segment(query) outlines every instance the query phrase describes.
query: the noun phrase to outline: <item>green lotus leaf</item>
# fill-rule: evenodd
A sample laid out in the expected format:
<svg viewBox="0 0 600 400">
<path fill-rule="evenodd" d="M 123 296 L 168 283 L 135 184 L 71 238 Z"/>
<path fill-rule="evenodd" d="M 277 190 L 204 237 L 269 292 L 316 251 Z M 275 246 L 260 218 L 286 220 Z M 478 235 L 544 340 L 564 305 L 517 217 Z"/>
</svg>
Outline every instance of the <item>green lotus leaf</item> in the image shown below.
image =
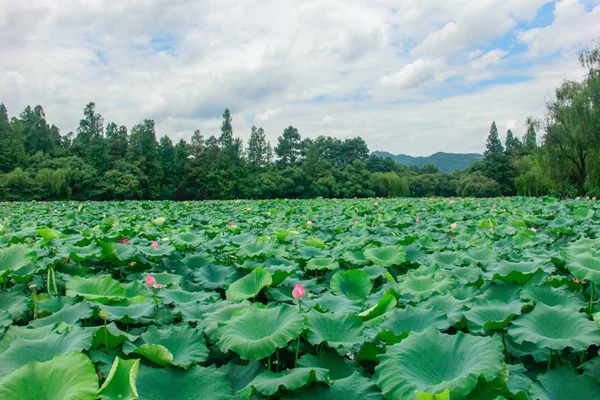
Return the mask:
<svg viewBox="0 0 600 400">
<path fill-rule="evenodd" d="M 597 357 L 583 364 L 583 375 L 589 376 L 593 378 L 600 384 L 600 358 Z"/>
<path fill-rule="evenodd" d="M 439 251 L 441 252 L 436 252 L 432 254 L 428 257 L 432 264 L 441 266 L 442 267 L 452 267 L 456 266 L 461 257 L 461 252 L 445 251 Z"/>
<path fill-rule="evenodd" d="M 99 242 L 102 249 L 102 253 L 106 258 L 123 262 L 133 260 L 137 252 L 137 248 L 129 244 L 125 244 L 109 242 Z"/>
<path fill-rule="evenodd" d="M 124 286 L 110 276 L 86 278 L 75 276 L 66 283 L 66 295 L 72 297 L 80 296 L 89 300 L 95 301 L 106 304 L 107 303 L 114 300 L 121 300 L 125 298 L 126 294 Z"/>
<path fill-rule="evenodd" d="M 363 251 L 359 250 L 354 250 L 350 251 L 343 252 L 342 259 L 345 261 L 350 264 L 354 265 L 363 266 L 368 264 L 372 262 L 371 261 L 365 257 Z"/>
<path fill-rule="evenodd" d="M 145 246 L 136 246 L 137 250 L 147 256 L 152 257 L 167 257 L 175 252 L 175 248 L 169 244 L 161 243 L 158 248 L 152 247 L 151 245 Z"/>
<path fill-rule="evenodd" d="M 402 281 L 398 285 L 398 289 L 401 294 L 407 293 L 418 299 L 424 299 L 436 293 L 446 294 L 453 286 L 452 279 L 439 272 L 429 268 L 421 268 L 416 270 L 412 270 L 408 272 L 402 277 Z"/>
<path fill-rule="evenodd" d="M 6 311 L 2 310 L 0 310 L 0 326 L 1 328 L 6 328 L 12 325 L 13 323 L 13 319 L 10 313 Z"/>
<path fill-rule="evenodd" d="M 100 326 L 93 334 L 93 348 L 106 347 L 116 347 L 127 341 L 133 342 L 138 339 L 138 336 L 132 335 L 124 331 L 120 330 L 113 321 L 105 326 Z"/>
<path fill-rule="evenodd" d="M 96 304 L 100 310 L 104 310 L 108 312 L 107 320 L 114 321 L 120 321 L 126 323 L 131 323 L 140 321 L 145 317 L 151 318 L 154 314 L 154 305 L 150 302 L 141 303 L 139 304 L 113 305 Z"/>
<path fill-rule="evenodd" d="M 213 256 L 206 254 L 189 254 L 184 257 L 182 261 L 184 265 L 188 268 L 192 270 L 197 270 L 210 265 L 213 265 L 217 262 Z"/>
<path fill-rule="evenodd" d="M 470 264 L 476 264 L 487 265 L 493 263 L 497 258 L 497 253 L 492 249 L 488 247 L 481 247 L 479 248 L 473 248 L 468 250 L 464 253 L 463 260 Z"/>
<path fill-rule="evenodd" d="M 234 268 L 216 264 L 209 264 L 193 272 L 193 280 L 208 289 L 212 289 L 223 288 L 233 282 L 236 272 Z"/>
<path fill-rule="evenodd" d="M 56 249 L 58 255 L 64 258 L 70 258 L 77 262 L 82 262 L 94 258 L 100 258 L 102 251 L 101 247 L 93 243 L 83 246 L 77 246 L 70 243 L 66 243 Z"/>
<path fill-rule="evenodd" d="M 579 310 L 588 306 L 580 292 L 573 293 L 562 287 L 555 288 L 548 284 L 542 285 L 528 285 L 524 287 L 521 293 L 521 299 L 528 300 L 532 300 L 537 303 L 542 303 L 548 306 L 555 306 L 568 307 L 575 310 Z"/>
<path fill-rule="evenodd" d="M 454 325 L 462 319 L 465 308 L 466 300 L 460 300 L 454 297 L 450 293 L 445 295 L 435 295 L 417 304 L 417 308 L 432 308 L 445 314 L 451 324 Z"/>
<path fill-rule="evenodd" d="M 268 272 L 261 268 L 256 268 L 247 275 L 231 284 L 226 292 L 227 299 L 233 302 L 240 302 L 247 299 L 253 298 L 258 295 L 261 289 L 272 284 L 272 277 Z"/>
<path fill-rule="evenodd" d="M 171 304 L 182 305 L 187 303 L 191 303 L 210 302 L 218 300 L 220 297 L 218 293 L 214 292 L 189 292 L 184 290 L 178 289 L 163 289 L 158 292 L 158 296 L 164 304 Z"/>
<path fill-rule="evenodd" d="M 508 378 L 507 385 L 510 392 L 511 393 L 516 396 L 520 395 L 526 399 L 527 397 L 526 395 L 534 382 L 526 375 L 527 369 L 521 364 L 514 364 L 512 365 L 507 365 L 508 369 Z"/>
<path fill-rule="evenodd" d="M 412 332 L 420 332 L 424 331 L 430 327 L 434 326 L 441 330 L 449 329 L 450 325 L 449 321 L 443 313 L 437 310 L 431 308 L 427 309 L 411 307 L 407 307 L 403 309 L 396 309 L 392 312 L 386 315 L 385 321 L 381 326 L 382 331 L 377 335 L 388 343 L 391 344 L 397 343 L 406 338 Z"/>
<path fill-rule="evenodd" d="M 330 284 L 333 291 L 337 293 L 342 294 L 351 300 L 363 300 L 367 297 L 371 290 L 373 285 L 367 273 L 361 270 L 349 270 L 347 271 L 339 271 L 335 273 L 331 279 Z"/>
<path fill-rule="evenodd" d="M 362 319 L 354 313 L 335 314 L 329 313 L 322 313 L 312 310 L 307 314 L 309 330 L 307 336 L 308 341 L 314 345 L 324 342 L 329 346 L 335 349 L 341 349 L 345 353 L 361 344 L 365 340 L 362 334 L 364 327 Z"/>
<path fill-rule="evenodd" d="M 10 375 L 0 380 L 0 399 L 67 400 L 95 400 L 98 387 L 98 379 L 93 365 L 87 355 L 73 353 L 68 355 L 59 355 L 46 362 L 31 362 L 15 371 Z"/>
<path fill-rule="evenodd" d="M 515 342 L 520 343 L 526 341 L 534 344 L 539 347 L 545 347 L 555 350 L 560 350 L 569 347 L 576 351 L 583 351 L 593 344 L 600 343 L 600 331 L 595 323 L 586 318 L 585 314 L 575 312 L 571 309 L 567 309 L 557 306 L 551 307 L 539 302 L 533 311 L 514 320 L 508 332 Z"/>
<path fill-rule="evenodd" d="M 437 394 L 426 393 L 417 391 L 415 394 L 417 400 L 450 400 L 450 392 L 447 388 L 444 392 Z"/>
<path fill-rule="evenodd" d="M 496 301 L 477 301 L 470 310 L 466 311 L 463 315 L 467 319 L 469 331 L 475 333 L 482 333 L 497 330 L 502 330 L 512 321 L 514 317 L 521 314 L 522 303 L 518 300 L 508 303 Z"/>
<path fill-rule="evenodd" d="M 0 356 L 0 377 L 7 375 L 31 361 L 42 362 L 48 361 L 58 354 L 67 354 L 71 352 L 79 352 L 89 349 L 92 343 L 91 331 L 79 328 L 72 331 L 67 331 L 61 334 L 55 332 L 47 333 L 48 331 L 43 329 L 23 330 L 17 333 L 17 338 L 10 342 L 9 346 Z M 26 334 L 25 331 L 33 331 L 33 334 Z M 40 335 L 46 333 L 45 337 Z"/>
<path fill-rule="evenodd" d="M 223 353 L 231 350 L 240 355 L 241 359 L 256 360 L 264 358 L 271 354 L 278 348 L 285 347 L 291 340 L 296 338 L 303 331 L 304 317 L 300 315 L 296 307 L 283 304 L 272 308 L 261 308 L 255 305 L 250 305 L 244 313 L 223 323 L 218 332 L 219 339 L 218 345 Z"/>
<path fill-rule="evenodd" d="M 292 391 L 315 382 L 329 383 L 329 377 L 327 369 L 317 368 L 295 368 L 280 373 L 276 373 L 269 371 L 264 371 L 255 378 L 243 389 L 238 392 L 239 396 L 245 399 L 250 399 L 253 393 L 258 392 L 264 395 L 269 396 L 273 395 L 281 389 L 285 389 Z"/>
<path fill-rule="evenodd" d="M 495 277 L 504 282 L 508 283 L 515 282 L 522 286 L 529 281 L 537 272 L 542 271 L 548 274 L 555 272 L 555 267 L 550 263 L 545 263 L 538 261 L 530 261 L 512 262 L 504 260 L 498 263 L 488 267 L 488 272 L 486 275 L 488 279 Z"/>
<path fill-rule="evenodd" d="M 530 391 L 531 399 L 538 400 L 595 399 L 600 398 L 600 385 L 592 378 L 585 375 L 579 375 L 566 368 L 559 368 L 559 369 L 551 371 L 537 377 L 538 382 L 534 383 Z"/>
<path fill-rule="evenodd" d="M 22 269 L 32 263 L 37 254 L 35 250 L 27 246 L 19 244 L 16 244 L 4 249 L 0 251 L 0 276 L 6 275 L 8 273 Z"/>
<path fill-rule="evenodd" d="M 233 391 L 236 392 L 244 388 L 259 374 L 264 370 L 264 366 L 262 365 L 260 361 L 254 360 L 243 366 L 232 363 L 227 364 L 227 377 L 231 384 Z"/>
<path fill-rule="evenodd" d="M 310 246 L 305 246 L 307 247 L 302 247 L 297 250 L 300 257 L 300 258 L 305 259 L 320 258 L 327 257 L 329 253 L 326 251 Z"/>
<path fill-rule="evenodd" d="M 455 278 L 459 284 L 463 285 L 475 283 L 481 279 L 484 273 L 480 267 L 476 265 L 470 265 L 463 267 L 453 267 L 450 269 L 441 270 L 446 276 Z"/>
<path fill-rule="evenodd" d="M 331 380 L 338 380 L 346 378 L 352 375 L 356 370 L 341 356 L 335 353 L 323 353 L 316 356 L 311 354 L 306 354 L 298 359 L 298 366 L 310 368 L 323 368 L 329 370 L 329 376 Z"/>
<path fill-rule="evenodd" d="M 267 241 L 256 241 L 252 243 L 247 243 L 241 246 L 240 247 L 237 253 L 238 256 L 243 257 L 250 257 L 250 258 L 273 255 L 274 249 L 273 244 Z"/>
<path fill-rule="evenodd" d="M 28 340 L 38 339 L 42 339 L 55 331 L 55 326 L 45 326 L 41 328 L 34 328 L 24 327 L 12 325 L 5 331 L 3 336 L 0 339 L 0 357 L 3 352 L 9 347 L 14 340 L 18 338 Z"/>
<path fill-rule="evenodd" d="M 595 212 L 594 210 L 585 206 L 581 206 L 583 207 L 577 207 L 573 212 L 574 219 L 577 221 L 585 221 L 590 219 L 594 216 Z"/>
<path fill-rule="evenodd" d="M 202 335 L 196 328 L 192 328 L 187 325 L 169 325 L 168 327 L 159 329 L 154 326 L 150 326 L 146 332 L 142 334 L 139 340 L 134 343 L 126 343 L 123 348 L 125 354 L 132 352 L 139 354 L 162 366 L 167 365 L 172 365 L 187 369 L 191 364 L 206 361 L 209 355 L 205 340 Z"/>
<path fill-rule="evenodd" d="M 591 251 L 577 253 L 571 252 L 566 252 L 566 268 L 577 278 L 582 281 L 587 280 L 591 281 L 600 286 L 600 255 L 592 253 Z"/>
<path fill-rule="evenodd" d="M 318 307 L 322 311 L 329 311 L 335 313 L 356 312 L 360 310 L 360 302 L 351 300 L 344 296 L 338 296 L 334 295 L 329 292 L 327 292 L 321 296 L 314 301 L 314 306 Z M 307 300 L 302 303 L 313 307 L 313 301 Z"/>
<path fill-rule="evenodd" d="M 67 303 L 63 308 L 49 316 L 35 320 L 30 321 L 29 326 L 36 328 L 48 325 L 52 325 L 58 322 L 70 325 L 78 324 L 80 320 L 90 318 L 93 313 L 92 307 L 87 303 L 77 303 L 73 305 Z"/>
<path fill-rule="evenodd" d="M 138 372 L 140 360 L 126 360 L 116 357 L 108 375 L 104 383 L 100 388 L 98 392 L 98 397 L 103 400 L 138 400 L 138 395 L 136 385 L 136 380 Z"/>
<path fill-rule="evenodd" d="M 405 262 L 406 257 L 406 253 L 405 249 L 399 246 L 388 246 L 384 247 L 374 248 L 369 248 L 364 251 L 364 256 L 374 264 L 387 268 L 392 266 L 399 265 Z"/>
<path fill-rule="evenodd" d="M 44 227 L 46 228 L 41 228 L 37 229 L 37 233 L 44 239 L 47 240 L 51 240 L 59 238 L 61 234 L 62 233 L 58 231 L 50 228 Z"/>
<path fill-rule="evenodd" d="M 396 306 L 397 302 L 396 297 L 391 293 L 386 292 L 376 304 L 370 308 L 358 314 L 365 322 L 370 321 L 377 319 L 385 314 Z"/>
<path fill-rule="evenodd" d="M 475 387 L 480 377 L 488 381 L 496 379 L 503 369 L 503 347 L 500 337 L 476 337 L 459 331 L 454 335 L 446 335 L 439 332 L 434 326 L 423 332 L 411 334 L 400 343 L 387 347 L 385 354 L 379 356 L 380 363 L 375 369 L 374 379 L 387 399 L 396 400 L 413 398 L 415 392 L 440 393 L 449 388 L 451 398 L 460 398 L 471 392 Z"/>
<path fill-rule="evenodd" d="M 177 233 L 171 237 L 170 243 L 176 246 L 195 247 L 199 246 L 206 240 L 205 236 L 201 234 L 197 234 L 190 232 L 185 232 L 181 233 Z"/>
<path fill-rule="evenodd" d="M 198 329 L 202 330 L 210 340 L 215 343 L 218 339 L 218 329 L 219 323 L 228 321 L 234 317 L 240 315 L 247 310 L 250 303 L 246 301 L 239 303 L 231 303 L 227 301 L 222 301 L 209 306 L 208 305 L 206 310 L 202 310 L 197 306 L 194 307 L 201 310 L 200 315 L 196 318 L 189 318 L 188 314 L 183 314 L 185 319 L 194 320 L 198 319 L 197 324 Z"/>
<path fill-rule="evenodd" d="M 0 310 L 6 311 L 11 317 L 11 319 L 19 319 L 25 316 L 29 309 L 28 305 L 30 300 L 24 294 L 17 292 L 12 292 L 4 291 L 0 293 Z"/>
<path fill-rule="evenodd" d="M 172 365 L 174 361 L 173 354 L 167 348 L 162 345 L 158 344 L 149 344 L 145 343 L 140 345 L 137 347 L 129 343 L 125 343 L 123 350 L 124 354 L 128 355 L 132 353 L 138 354 L 144 357 L 157 365 L 162 366 Z"/>
<path fill-rule="evenodd" d="M 506 284 L 502 282 L 495 282 L 495 281 L 483 286 L 479 292 L 483 294 L 477 295 L 477 301 L 495 301 L 507 303 L 520 299 L 520 295 L 522 287 L 519 285 L 514 283 L 510 284 Z"/>
<path fill-rule="evenodd" d="M 384 400 L 376 385 L 370 380 L 364 377 L 355 371 L 351 376 L 332 382 L 331 386 L 323 383 L 318 383 L 307 386 L 285 395 L 285 400 L 329 400 L 350 399 L 373 400 Z"/>
<path fill-rule="evenodd" d="M 147 400 L 184 400 L 199 399 L 222 400 L 232 400 L 235 398 L 230 384 L 226 377 L 226 373 L 213 366 L 206 368 L 198 366 L 192 366 L 186 370 L 172 367 L 160 368 L 152 368 L 141 365 L 139 369 L 137 380 L 137 388 L 140 399 Z"/>
<path fill-rule="evenodd" d="M 334 270 L 339 268 L 339 263 L 332 258 L 322 257 L 316 257 L 318 258 L 313 258 L 308 261 L 306 265 L 306 270 Z"/>
</svg>

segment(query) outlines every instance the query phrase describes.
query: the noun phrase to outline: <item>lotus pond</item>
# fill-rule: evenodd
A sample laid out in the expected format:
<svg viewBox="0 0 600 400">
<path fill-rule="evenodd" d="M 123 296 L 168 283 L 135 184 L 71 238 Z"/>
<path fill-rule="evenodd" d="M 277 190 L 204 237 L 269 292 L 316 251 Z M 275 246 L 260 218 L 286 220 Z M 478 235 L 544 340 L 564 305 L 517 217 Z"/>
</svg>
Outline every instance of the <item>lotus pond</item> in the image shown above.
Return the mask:
<svg viewBox="0 0 600 400">
<path fill-rule="evenodd" d="M 0 400 L 253 399 L 600 399 L 600 310 L 597 306 L 600 284 L 600 202 L 582 199 L 562 201 L 554 199 L 509 198 L 484 200 L 463 199 L 315 200 L 206 202 L 0 203 Z"/>
</svg>

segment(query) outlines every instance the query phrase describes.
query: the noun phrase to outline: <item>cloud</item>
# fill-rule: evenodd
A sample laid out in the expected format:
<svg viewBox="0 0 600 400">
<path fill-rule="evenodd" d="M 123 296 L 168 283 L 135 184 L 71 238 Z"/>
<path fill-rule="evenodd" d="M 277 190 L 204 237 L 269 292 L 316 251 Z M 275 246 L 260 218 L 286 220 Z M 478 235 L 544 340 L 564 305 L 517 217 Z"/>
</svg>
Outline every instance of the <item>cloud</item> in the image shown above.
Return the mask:
<svg viewBox="0 0 600 400">
<path fill-rule="evenodd" d="M 600 38 L 600 4 L 596 1 L 588 3 L 593 7 L 590 11 L 586 10 L 586 5 L 580 1 L 574 0 L 562 0 L 556 3 L 554 11 L 554 20 L 551 25 L 544 27 L 536 28 L 520 32 L 518 36 L 520 41 L 529 47 L 529 54 L 533 56 L 540 55 L 561 51 L 565 51 L 580 50 L 581 47 L 588 45 L 591 40 Z"/>
<path fill-rule="evenodd" d="M 582 75 L 572 52 L 589 45 L 599 36 L 600 12 L 597 0 L 562 0 L 555 3 L 551 24 L 537 17 L 540 8 L 550 0 L 452 0 L 441 2 L 437 0 L 251 0 L 240 2 L 172 0 L 136 1 L 33 0 L 26 4 L 17 0 L 5 0 L 0 15 L 0 101 L 5 103 L 11 115 L 18 115 L 26 105 L 43 104 L 49 122 L 58 125 L 63 133 L 76 130 L 85 103 L 94 101 L 106 120 L 131 127 L 147 118 L 155 119 L 158 135 L 168 135 L 174 140 L 189 139 L 195 129 L 201 129 L 205 136 L 218 135 L 223 108 L 231 109 L 235 134 L 248 139 L 251 125 L 259 122 L 273 143 L 287 125 L 297 126 L 303 136 L 334 135 L 341 137 L 362 136 L 373 150 L 380 147 L 390 151 L 424 155 L 439 150 L 466 151 L 482 150 L 491 120 L 521 121 L 529 114 L 543 115 L 545 99 L 564 78 Z M 515 71 L 528 79 L 509 84 Z M 535 56 L 555 52 L 552 60 Z"/>
<path fill-rule="evenodd" d="M 477 58 L 471 62 L 472 67 L 476 69 L 484 69 L 499 64 L 502 60 L 508 53 L 507 51 L 499 49 L 494 49 Z"/>
<path fill-rule="evenodd" d="M 280 114 L 282 110 L 280 108 L 277 108 L 273 109 L 268 109 L 263 113 L 256 114 L 255 119 L 258 122 L 265 122 L 274 117 L 275 117 Z"/>
</svg>

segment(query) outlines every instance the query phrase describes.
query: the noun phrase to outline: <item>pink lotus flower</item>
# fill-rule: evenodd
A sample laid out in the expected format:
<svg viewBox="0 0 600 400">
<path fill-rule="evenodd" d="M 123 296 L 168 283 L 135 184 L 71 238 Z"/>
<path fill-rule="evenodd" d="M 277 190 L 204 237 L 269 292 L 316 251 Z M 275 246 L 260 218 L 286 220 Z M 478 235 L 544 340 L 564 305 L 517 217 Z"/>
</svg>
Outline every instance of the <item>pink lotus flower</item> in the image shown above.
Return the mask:
<svg viewBox="0 0 600 400">
<path fill-rule="evenodd" d="M 357 221 L 356 219 L 354 222 L 355 225 L 358 225 L 359 223 L 358 219 Z"/>
<path fill-rule="evenodd" d="M 116 241 L 119 243 L 124 244 L 128 244 L 130 243 L 128 238 L 126 237 L 122 238 L 120 238 Z"/>
<path fill-rule="evenodd" d="M 155 278 L 151 275 L 153 274 L 148 274 L 145 282 L 148 286 L 155 289 L 159 289 L 163 288 L 163 285 L 157 284 Z"/>
<path fill-rule="evenodd" d="M 311 220 L 308 220 L 306 224 L 308 227 L 312 227 L 313 223 Z"/>
<path fill-rule="evenodd" d="M 456 202 L 454 200 L 450 200 L 449 203 L 449 204 L 453 204 Z"/>
<path fill-rule="evenodd" d="M 419 223 L 421 221 L 420 217 L 416 217 L 415 220 L 416 223 Z"/>
<path fill-rule="evenodd" d="M 233 221 L 229 221 L 228 224 L 229 226 L 233 226 L 234 224 L 234 222 Z"/>
<path fill-rule="evenodd" d="M 554 215 L 556 215 L 557 212 L 555 211 L 557 210 L 553 210 L 552 213 Z"/>
<path fill-rule="evenodd" d="M 457 227 L 457 223 L 455 222 L 451 224 L 450 227 L 451 229 L 455 230 Z"/>
<path fill-rule="evenodd" d="M 294 288 L 292 292 L 292 296 L 297 300 L 301 300 L 305 295 L 305 289 L 299 282 Z"/>
<path fill-rule="evenodd" d="M 493 208 L 495 211 L 497 207 L 495 204 L 492 208 Z"/>
<path fill-rule="evenodd" d="M 157 249 L 160 247 L 158 241 L 153 241 L 151 245 L 152 248 Z"/>
<path fill-rule="evenodd" d="M 531 227 L 530 229 L 529 227 L 530 231 L 531 231 L 535 233 L 539 232 L 538 231 L 535 227 Z"/>
</svg>

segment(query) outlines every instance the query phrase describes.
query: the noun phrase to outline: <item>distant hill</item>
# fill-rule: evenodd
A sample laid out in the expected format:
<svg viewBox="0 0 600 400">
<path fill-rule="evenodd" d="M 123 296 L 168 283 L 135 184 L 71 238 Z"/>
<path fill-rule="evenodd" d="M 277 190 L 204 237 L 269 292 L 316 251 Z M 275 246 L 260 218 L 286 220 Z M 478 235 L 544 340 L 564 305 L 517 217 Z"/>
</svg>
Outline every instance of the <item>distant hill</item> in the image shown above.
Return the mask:
<svg viewBox="0 0 600 400">
<path fill-rule="evenodd" d="M 467 153 L 463 154 L 459 153 L 450 153 L 438 152 L 426 157 L 421 156 L 415 157 L 403 154 L 396 155 L 386 152 L 375 151 L 373 154 L 380 157 L 391 158 L 399 163 L 409 166 L 414 165 L 421 167 L 427 164 L 432 164 L 438 167 L 441 172 L 450 173 L 456 170 L 465 169 L 475 162 L 479 161 L 483 159 L 483 155 L 475 153 Z"/>
</svg>

